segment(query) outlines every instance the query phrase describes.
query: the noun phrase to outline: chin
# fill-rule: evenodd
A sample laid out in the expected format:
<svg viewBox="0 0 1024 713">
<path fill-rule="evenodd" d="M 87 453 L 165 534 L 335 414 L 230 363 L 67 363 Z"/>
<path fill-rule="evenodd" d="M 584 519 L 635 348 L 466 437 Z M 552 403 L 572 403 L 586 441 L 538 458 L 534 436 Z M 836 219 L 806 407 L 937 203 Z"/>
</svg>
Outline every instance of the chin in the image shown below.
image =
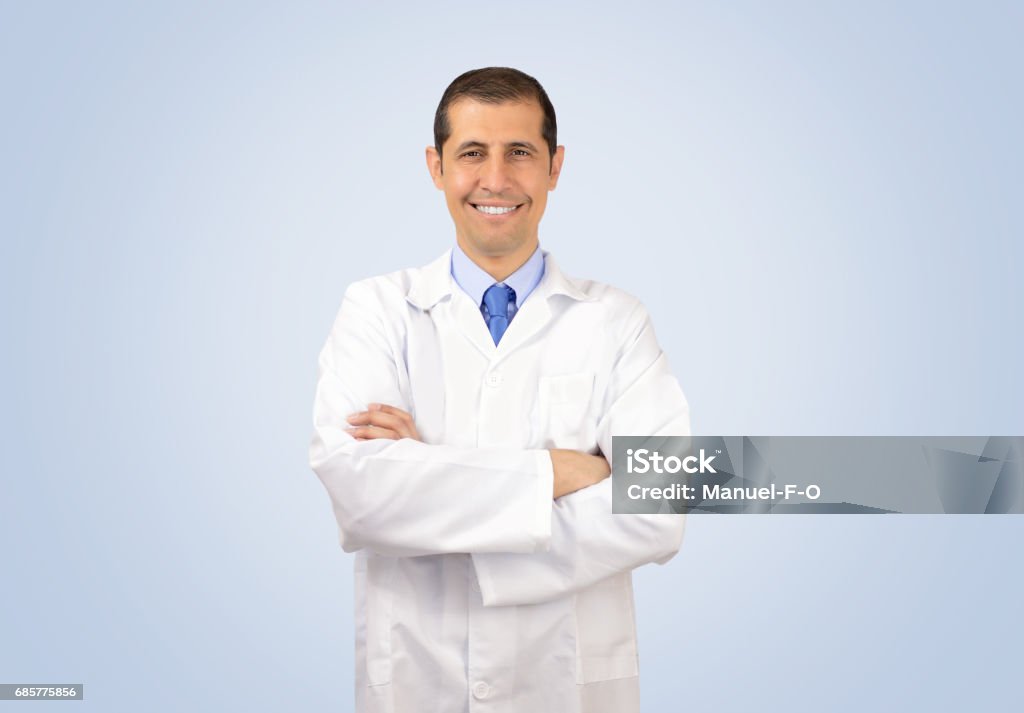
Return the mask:
<svg viewBox="0 0 1024 713">
<path fill-rule="evenodd" d="M 497 257 L 512 253 L 523 247 L 524 241 L 513 237 L 501 236 L 486 236 L 481 240 L 473 241 L 473 244 L 484 254 L 493 257 Z"/>
</svg>

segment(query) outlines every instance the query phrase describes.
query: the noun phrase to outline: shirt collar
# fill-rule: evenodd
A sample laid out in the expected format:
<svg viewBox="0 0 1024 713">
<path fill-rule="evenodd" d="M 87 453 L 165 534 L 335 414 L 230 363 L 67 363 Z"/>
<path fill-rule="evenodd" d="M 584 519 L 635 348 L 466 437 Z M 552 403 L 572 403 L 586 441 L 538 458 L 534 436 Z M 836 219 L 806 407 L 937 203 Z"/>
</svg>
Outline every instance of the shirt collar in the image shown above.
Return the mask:
<svg viewBox="0 0 1024 713">
<path fill-rule="evenodd" d="M 484 292 L 495 283 L 494 278 L 470 259 L 457 243 L 452 251 L 451 264 L 451 275 L 462 290 L 467 293 L 477 306 L 482 304 Z M 527 261 L 503 282 L 514 290 L 516 295 L 516 304 L 519 308 L 534 290 L 543 277 L 545 270 L 544 255 L 538 246 Z"/>
<path fill-rule="evenodd" d="M 421 310 L 429 311 L 439 302 L 451 294 L 456 285 L 451 271 L 454 249 L 449 249 L 435 260 L 421 268 L 410 271 L 406 288 L 406 298 L 410 304 Z M 593 284 L 588 281 L 577 281 L 563 274 L 551 254 L 542 251 L 544 266 L 543 279 L 537 287 L 536 293 L 545 299 L 554 295 L 563 295 L 578 301 L 594 301 L 599 298 L 586 291 L 593 289 Z"/>
</svg>

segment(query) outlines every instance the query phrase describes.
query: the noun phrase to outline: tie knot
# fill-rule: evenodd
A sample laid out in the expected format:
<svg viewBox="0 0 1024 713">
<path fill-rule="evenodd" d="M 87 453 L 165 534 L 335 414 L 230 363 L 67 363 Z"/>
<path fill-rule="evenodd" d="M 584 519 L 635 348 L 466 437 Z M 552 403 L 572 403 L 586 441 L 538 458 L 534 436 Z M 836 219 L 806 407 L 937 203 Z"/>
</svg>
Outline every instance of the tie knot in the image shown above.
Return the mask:
<svg viewBox="0 0 1024 713">
<path fill-rule="evenodd" d="M 486 290 L 483 297 L 483 302 L 488 312 L 489 316 L 507 317 L 509 304 L 515 302 L 516 297 L 515 292 L 512 288 L 506 285 L 496 283 Z"/>
</svg>

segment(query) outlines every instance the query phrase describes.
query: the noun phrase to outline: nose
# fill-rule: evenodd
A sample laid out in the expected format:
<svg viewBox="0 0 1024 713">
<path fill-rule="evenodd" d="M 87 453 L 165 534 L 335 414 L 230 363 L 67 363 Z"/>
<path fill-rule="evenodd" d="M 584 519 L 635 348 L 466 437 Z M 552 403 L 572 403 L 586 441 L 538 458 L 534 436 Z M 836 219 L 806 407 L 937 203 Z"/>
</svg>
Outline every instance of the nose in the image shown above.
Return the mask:
<svg viewBox="0 0 1024 713">
<path fill-rule="evenodd" d="M 479 175 L 479 184 L 482 189 L 492 193 L 501 193 L 505 191 L 509 188 L 510 177 L 504 156 L 498 155 L 490 155 L 481 167 Z"/>
</svg>

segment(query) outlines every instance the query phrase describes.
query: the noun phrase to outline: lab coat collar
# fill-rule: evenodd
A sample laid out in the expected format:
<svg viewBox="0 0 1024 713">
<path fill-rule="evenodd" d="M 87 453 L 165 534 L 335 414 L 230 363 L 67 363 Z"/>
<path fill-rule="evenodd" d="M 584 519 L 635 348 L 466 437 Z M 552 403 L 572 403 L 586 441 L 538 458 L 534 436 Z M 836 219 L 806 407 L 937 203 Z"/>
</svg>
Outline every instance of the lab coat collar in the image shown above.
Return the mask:
<svg viewBox="0 0 1024 713">
<path fill-rule="evenodd" d="M 406 295 L 406 300 L 421 310 L 429 310 L 445 297 L 451 294 L 455 285 L 450 273 L 451 253 L 450 248 L 441 256 L 427 265 L 412 273 L 409 288 Z"/>
<path fill-rule="evenodd" d="M 567 276 L 560 270 L 551 254 L 546 251 L 542 251 L 545 261 L 545 273 L 537 288 L 538 293 L 545 296 L 549 296 L 558 294 L 567 296 L 578 301 L 593 301 L 597 299 L 588 295 L 580 288 L 578 281 Z"/>
<path fill-rule="evenodd" d="M 406 296 L 407 301 L 422 310 L 429 310 L 444 298 L 451 295 L 456 286 L 451 275 L 450 267 L 452 250 L 449 249 L 441 256 L 419 270 L 414 272 Z M 548 251 L 542 251 L 545 261 L 544 275 L 536 290 L 536 296 L 549 297 L 553 295 L 563 295 L 579 301 L 594 301 L 579 287 L 578 282 L 563 274 Z"/>
</svg>

